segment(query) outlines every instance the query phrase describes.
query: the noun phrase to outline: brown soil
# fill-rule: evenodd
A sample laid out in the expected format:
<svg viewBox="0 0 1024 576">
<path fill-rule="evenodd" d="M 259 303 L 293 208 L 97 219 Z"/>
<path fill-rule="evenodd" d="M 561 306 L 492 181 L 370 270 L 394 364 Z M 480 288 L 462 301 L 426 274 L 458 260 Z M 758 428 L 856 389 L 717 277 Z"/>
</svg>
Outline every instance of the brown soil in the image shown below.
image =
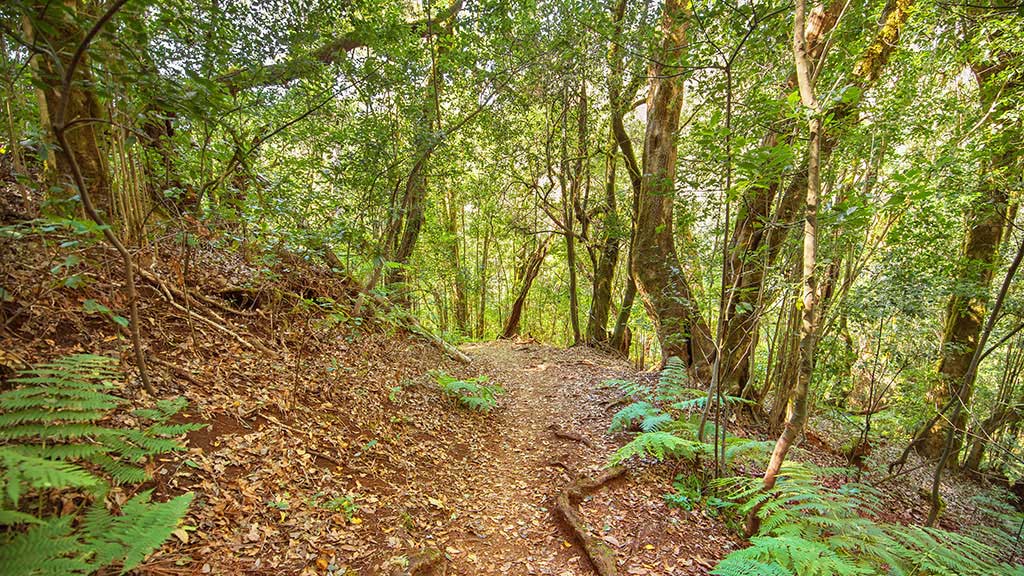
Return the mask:
<svg viewBox="0 0 1024 576">
<path fill-rule="evenodd" d="M 239 408 L 209 414 L 210 428 L 190 435 L 189 465 L 176 464 L 168 483 L 175 491 L 196 490 L 200 504 L 193 510 L 194 540 L 169 546 L 149 567 L 162 571 L 188 558 L 189 573 L 401 574 L 409 559 L 430 549 L 444 552 L 450 574 L 593 574 L 589 561 L 571 534 L 552 514 L 555 496 L 581 474 L 601 471 L 619 442 L 605 433 L 613 410 L 603 406 L 619 394 L 603 381 L 633 375 L 627 364 L 587 349 L 559 350 L 544 346 L 499 342 L 463 347 L 475 359 L 465 375 L 486 374 L 507 389 L 497 409 L 486 415 L 466 411 L 443 397 L 425 367 L 446 363 L 433 351 L 416 342 L 396 344 L 364 371 L 378 376 L 362 382 L 350 381 L 317 404 L 308 396 L 281 414 L 253 413 L 245 398 L 256 390 L 235 391 Z M 645 468 L 605 487 L 581 504 L 582 514 L 597 535 L 615 551 L 621 574 L 703 574 L 737 544 L 724 527 L 707 516 L 668 508 L 659 496 L 668 489 L 666 468 Z M 358 508 L 349 519 L 343 510 L 328 510 L 327 500 L 350 495 Z M 379 385 L 384 366 L 399 367 L 403 375 L 385 380 L 404 383 L 398 391 Z M 229 401 L 205 391 L 195 394 L 197 406 L 231 406 Z M 356 358 L 339 363 L 355 369 Z"/>
</svg>

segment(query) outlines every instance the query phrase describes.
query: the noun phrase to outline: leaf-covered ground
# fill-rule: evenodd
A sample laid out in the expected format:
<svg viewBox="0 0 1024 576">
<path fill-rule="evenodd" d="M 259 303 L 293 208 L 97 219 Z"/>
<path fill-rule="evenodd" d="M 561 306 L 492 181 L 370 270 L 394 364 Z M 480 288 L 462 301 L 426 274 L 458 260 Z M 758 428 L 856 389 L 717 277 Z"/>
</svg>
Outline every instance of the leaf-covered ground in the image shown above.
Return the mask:
<svg viewBox="0 0 1024 576">
<path fill-rule="evenodd" d="M 617 443 L 605 433 L 619 392 L 602 385 L 606 379 L 630 376 L 632 370 L 620 361 L 584 349 L 558 350 L 540 345 L 503 342 L 466 346 L 475 361 L 469 366 L 452 365 L 422 343 L 387 336 L 363 341 L 322 362 L 310 361 L 306 380 L 262 391 L 251 385 L 221 392 L 189 391 L 197 408 L 194 419 L 213 423 L 210 429 L 192 434 L 188 456 L 173 463 L 163 483 L 171 490 L 196 490 L 201 498 L 190 519 L 196 529 L 163 553 L 162 569 L 185 562 L 201 573 L 401 574 L 409 561 L 431 549 L 445 553 L 451 574 L 592 574 L 588 562 L 569 531 L 556 520 L 551 510 L 555 495 L 578 475 L 601 470 Z M 705 515 L 668 508 L 659 495 L 666 489 L 663 469 L 658 480 L 639 474 L 609 485 L 580 506 L 587 521 L 617 554 L 624 574 L 702 574 L 736 544 L 724 527 Z M 486 374 L 508 391 L 491 414 L 468 412 L 443 396 L 426 369 L 440 366 L 470 376 Z M 289 406 L 274 402 L 273 397 L 290 398 Z"/>
</svg>

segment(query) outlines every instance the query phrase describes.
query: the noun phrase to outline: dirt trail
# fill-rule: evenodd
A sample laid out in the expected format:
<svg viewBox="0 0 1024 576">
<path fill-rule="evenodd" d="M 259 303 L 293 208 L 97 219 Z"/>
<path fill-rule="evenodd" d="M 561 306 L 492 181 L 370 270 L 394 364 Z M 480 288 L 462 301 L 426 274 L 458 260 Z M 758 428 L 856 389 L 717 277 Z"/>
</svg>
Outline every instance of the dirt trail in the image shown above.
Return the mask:
<svg viewBox="0 0 1024 576">
<path fill-rule="evenodd" d="M 555 495 L 579 475 L 599 472 L 622 440 L 605 434 L 614 409 L 605 407 L 619 397 L 619 391 L 601 384 L 609 379 L 634 376 L 628 364 L 584 349 L 561 350 L 539 345 L 498 342 L 464 347 L 482 370 L 507 389 L 501 408 L 490 416 L 489 432 L 473 455 L 437 475 L 442 478 L 450 473 L 467 479 L 471 490 L 447 503 L 453 524 L 442 544 L 451 561 L 449 574 L 536 574 L 585 575 L 594 573 L 582 550 L 551 512 Z M 595 532 L 618 553 L 621 574 L 702 574 L 731 542 L 717 523 L 701 515 L 672 510 L 663 504 L 660 494 L 667 490 L 665 469 L 638 473 L 613 483 L 582 503 L 582 513 Z M 556 435 L 552 427 L 584 439 L 585 443 Z"/>
<path fill-rule="evenodd" d="M 393 576 L 426 550 L 441 551 L 448 560 L 447 576 L 510 575 L 586 576 L 594 573 L 582 549 L 552 512 L 556 495 L 580 476 L 600 471 L 629 435 L 606 435 L 620 392 L 604 381 L 637 376 L 627 363 L 584 348 L 562 350 L 535 344 L 504 342 L 465 345 L 474 362 L 467 366 L 447 361 L 426 345 L 377 334 L 307 359 L 298 383 L 271 365 L 225 355 L 203 365 L 203 381 L 236 384 L 189 387 L 193 417 L 211 425 L 190 435 L 188 451 L 164 463 L 158 484 L 164 493 L 196 492 L 200 504 L 192 508 L 188 522 L 196 531 L 187 541 L 172 541 L 151 564 L 155 571 L 188 564 L 198 574 L 300 574 L 304 576 Z M 661 496 L 669 490 L 673 465 L 631 461 L 628 475 L 602 488 L 580 504 L 581 515 L 597 535 L 615 551 L 620 574 L 702 575 L 736 543 L 718 519 L 666 506 Z M 458 377 L 488 376 L 507 390 L 491 414 L 471 412 L 444 398 L 428 369 L 443 369 Z M 557 437 L 551 426 L 587 441 Z"/>
</svg>

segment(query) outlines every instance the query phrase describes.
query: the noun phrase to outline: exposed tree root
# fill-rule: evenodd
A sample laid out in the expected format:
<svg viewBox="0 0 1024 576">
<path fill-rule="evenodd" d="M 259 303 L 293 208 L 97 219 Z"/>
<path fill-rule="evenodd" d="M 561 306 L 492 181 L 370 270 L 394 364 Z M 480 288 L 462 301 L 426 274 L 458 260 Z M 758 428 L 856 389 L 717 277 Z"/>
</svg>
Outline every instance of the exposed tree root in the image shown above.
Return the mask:
<svg viewBox="0 0 1024 576">
<path fill-rule="evenodd" d="M 590 448 L 594 448 L 590 440 L 578 434 L 563 430 L 555 424 L 553 424 L 548 427 L 556 437 L 573 441 L 583 444 Z"/>
<path fill-rule="evenodd" d="M 601 487 L 605 484 L 625 474 L 625 467 L 613 467 L 604 471 L 596 477 L 585 477 L 579 478 L 557 496 L 555 505 L 558 515 L 569 527 L 583 548 L 595 570 L 599 576 L 618 576 L 615 553 L 608 545 L 598 538 L 591 534 L 588 526 L 579 514 L 578 503 L 587 494 Z"/>
<path fill-rule="evenodd" d="M 561 468 L 567 473 L 571 476 L 573 475 L 573 471 L 569 465 L 565 461 L 558 459 L 560 460 L 551 460 L 546 463 L 546 466 L 554 468 Z"/>
</svg>

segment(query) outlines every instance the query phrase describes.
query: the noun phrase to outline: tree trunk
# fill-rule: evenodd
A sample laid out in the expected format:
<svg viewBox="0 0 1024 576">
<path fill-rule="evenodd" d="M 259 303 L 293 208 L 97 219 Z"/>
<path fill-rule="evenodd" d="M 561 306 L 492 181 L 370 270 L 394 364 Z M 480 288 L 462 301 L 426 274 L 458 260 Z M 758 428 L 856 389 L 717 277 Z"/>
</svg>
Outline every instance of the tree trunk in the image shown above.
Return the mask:
<svg viewBox="0 0 1024 576">
<path fill-rule="evenodd" d="M 446 227 L 448 252 L 454 274 L 454 312 L 455 326 L 461 335 L 470 335 L 469 316 L 469 305 L 466 292 L 466 276 L 462 262 L 460 243 L 459 216 L 461 212 L 461 207 L 454 196 L 454 192 L 450 189 L 446 197 L 445 209 L 446 213 Z"/>
<path fill-rule="evenodd" d="M 628 251 L 626 266 L 626 282 L 622 300 L 609 343 L 610 348 L 628 358 L 631 342 L 631 335 L 628 325 L 637 292 L 636 279 L 632 268 L 636 231 L 636 222 L 642 185 L 642 175 L 636 158 L 631 139 L 626 130 L 623 119 L 627 104 L 634 98 L 644 76 L 636 73 L 627 88 L 623 89 L 624 64 L 619 41 L 622 29 L 622 21 L 625 15 L 626 0 L 617 0 L 612 9 L 612 18 L 615 25 L 613 40 L 609 47 L 609 65 L 611 72 L 608 76 L 608 87 L 610 107 L 610 122 L 612 135 L 623 160 L 631 186 L 632 196 Z"/>
<path fill-rule="evenodd" d="M 739 202 L 740 212 L 732 235 L 726 277 L 732 293 L 740 295 L 725 313 L 725 335 L 720 368 L 723 390 L 731 394 L 742 394 L 742 388 L 749 379 L 749 358 L 753 353 L 752 339 L 757 330 L 759 311 L 752 307 L 760 301 L 765 273 L 775 262 L 788 233 L 799 213 L 807 186 L 806 170 L 798 171 L 783 190 L 781 199 L 776 200 L 782 168 L 781 164 L 777 166 L 767 166 L 760 185 L 751 187 L 745 200 Z M 847 83 L 860 90 L 854 99 L 833 105 L 829 113 L 832 126 L 854 122 L 860 98 L 866 89 L 876 82 L 882 70 L 897 47 L 900 32 L 907 19 L 913 0 L 889 0 L 882 13 L 881 24 L 872 41 L 861 55 Z M 836 24 L 846 1 L 838 0 L 825 7 L 820 5 L 807 14 L 806 41 L 808 58 L 813 66 L 824 55 L 825 39 Z M 830 133 L 821 141 L 820 150 L 821 162 L 827 162 L 838 140 L 838 134 Z M 765 137 L 764 146 L 773 146 L 781 134 L 789 133 L 793 125 L 786 122 L 783 127 Z M 795 73 L 788 80 L 784 96 L 798 86 Z"/>
<path fill-rule="evenodd" d="M 51 57 L 33 56 L 33 68 L 42 92 L 39 104 L 41 123 L 44 130 L 49 130 L 51 117 L 63 96 L 60 92 L 62 85 L 62 71 L 69 66 L 74 52 L 84 38 L 85 32 L 78 22 L 91 20 L 82 14 L 84 9 L 79 1 L 66 2 L 35 2 L 24 20 L 27 40 L 42 46 L 51 52 Z M 83 55 L 78 66 L 67 98 L 65 123 L 70 127 L 67 132 L 67 140 L 89 192 L 95 208 L 108 224 L 117 229 L 118 223 L 113 213 L 109 169 L 105 153 L 101 150 L 99 124 L 88 119 L 101 119 L 106 116 L 95 94 L 89 87 L 93 81 L 87 55 Z M 74 213 L 73 205 L 67 202 L 77 194 L 71 172 L 71 167 L 63 154 L 55 154 L 58 184 L 62 191 L 53 195 L 49 200 L 57 200 L 50 206 L 60 215 L 70 215 Z"/>
<path fill-rule="evenodd" d="M 549 235 L 539 241 L 536 249 L 529 257 L 522 267 L 521 280 L 521 286 L 503 330 L 500 339 L 511 339 L 518 335 L 520 330 L 520 324 L 527 297 L 533 282 L 539 273 L 553 237 Z"/>
<path fill-rule="evenodd" d="M 491 239 L 491 233 L 490 218 L 488 217 L 487 228 L 484 236 L 479 278 L 479 288 L 480 292 L 479 305 L 475 335 L 480 339 L 484 338 L 486 323 L 486 312 L 488 280 L 488 264 Z"/>
<path fill-rule="evenodd" d="M 591 307 L 587 327 L 587 344 L 594 346 L 607 346 L 609 339 L 607 328 L 611 305 L 611 295 L 615 269 L 618 261 L 619 249 L 622 232 L 616 205 L 616 146 L 614 134 L 610 134 L 608 152 L 605 169 L 605 195 L 604 240 L 600 253 L 600 257 L 594 275 Z"/>
<path fill-rule="evenodd" d="M 579 319 L 578 282 L 576 244 L 576 221 L 583 211 L 576 209 L 581 205 L 580 198 L 583 185 L 583 179 L 589 177 L 585 171 L 589 168 L 586 164 L 586 118 L 587 106 L 586 83 L 581 81 L 578 101 L 577 120 L 577 151 L 567 189 L 565 175 L 569 164 L 567 149 L 567 130 L 563 128 L 561 169 L 563 220 L 565 227 L 564 234 L 566 245 L 567 263 L 569 283 L 569 308 L 570 322 L 573 338 L 573 345 L 577 345 L 583 340 Z M 586 222 L 581 220 L 583 227 L 583 237 L 586 238 Z M 568 103 L 566 99 L 565 106 L 568 112 Z"/>
<path fill-rule="evenodd" d="M 971 446 L 964 464 L 966 469 L 978 472 L 986 447 L 994 438 L 1000 429 L 1016 424 L 1021 418 L 1020 402 L 1013 403 L 1014 394 L 1019 377 L 1024 367 L 1024 350 L 1021 346 L 1021 339 L 1019 335 L 1008 347 L 1005 355 L 999 390 L 997 396 L 993 413 L 981 423 L 972 436 Z"/>
<path fill-rule="evenodd" d="M 710 372 L 712 343 L 708 326 L 700 314 L 690 286 L 676 252 L 673 229 L 673 206 L 677 152 L 676 140 L 682 104 L 685 78 L 677 68 L 685 49 L 689 14 L 685 4 L 677 0 L 667 0 L 664 5 L 661 23 L 661 43 L 649 71 L 650 83 L 647 104 L 647 123 L 643 154 L 643 169 L 632 266 L 642 298 L 654 325 L 661 344 L 663 358 L 677 356 L 685 363 L 692 379 L 697 382 L 705 382 Z"/>
<path fill-rule="evenodd" d="M 817 284 L 818 208 L 820 192 L 820 154 L 823 125 L 822 111 L 815 94 L 811 56 L 808 51 L 805 22 L 805 0 L 797 0 L 793 27 L 793 51 L 801 103 L 811 115 L 808 125 L 807 164 L 807 181 L 802 249 L 802 287 L 800 316 L 799 359 L 796 378 L 788 399 L 786 419 L 763 476 L 763 486 L 766 491 L 772 489 L 790 448 L 804 428 L 808 415 L 809 386 L 813 372 L 820 316 L 819 309 L 820 296 Z M 748 515 L 746 530 L 748 536 L 757 532 L 759 521 L 756 508 Z"/>
<path fill-rule="evenodd" d="M 428 30 L 426 36 L 430 44 L 431 58 L 430 74 L 424 91 L 421 96 L 421 104 L 414 143 L 415 161 L 406 180 L 401 206 L 393 206 L 388 238 L 385 243 L 391 261 L 399 265 L 390 273 L 389 283 L 395 285 L 398 301 L 404 301 L 408 293 L 408 266 L 425 219 L 426 198 L 428 190 L 427 171 L 432 154 L 438 143 L 434 136 L 435 131 L 441 131 L 441 111 L 440 102 L 441 86 L 438 59 L 446 53 L 445 42 L 439 43 L 435 49 L 433 42 L 434 31 L 438 37 L 452 35 L 452 22 L 445 21 L 435 30 Z M 462 7 L 458 0 L 453 6 L 452 16 Z"/>
<path fill-rule="evenodd" d="M 1013 149 L 1003 146 L 993 148 L 978 196 L 968 217 L 968 228 L 958 263 L 955 285 L 961 288 L 950 297 L 945 314 L 945 329 L 943 334 L 938 371 L 939 381 L 931 396 L 935 405 L 941 407 L 955 397 L 957 403 L 966 408 L 970 404 L 974 382 L 966 382 L 963 396 L 957 396 L 972 360 L 985 318 L 994 269 L 998 263 L 999 249 L 1007 214 L 1008 190 L 1001 178 L 1015 161 L 1016 155 Z M 959 410 L 957 417 L 951 422 L 942 417 L 920 436 L 916 449 L 924 458 L 938 459 L 943 451 L 947 432 L 951 426 L 955 429 L 951 463 L 956 462 L 963 442 L 962 436 L 969 411 Z M 1001 82 L 992 82 L 996 67 L 972 65 L 980 88 L 982 110 L 990 109 L 995 105 Z M 1005 113 L 1007 103 L 999 105 Z"/>
</svg>

